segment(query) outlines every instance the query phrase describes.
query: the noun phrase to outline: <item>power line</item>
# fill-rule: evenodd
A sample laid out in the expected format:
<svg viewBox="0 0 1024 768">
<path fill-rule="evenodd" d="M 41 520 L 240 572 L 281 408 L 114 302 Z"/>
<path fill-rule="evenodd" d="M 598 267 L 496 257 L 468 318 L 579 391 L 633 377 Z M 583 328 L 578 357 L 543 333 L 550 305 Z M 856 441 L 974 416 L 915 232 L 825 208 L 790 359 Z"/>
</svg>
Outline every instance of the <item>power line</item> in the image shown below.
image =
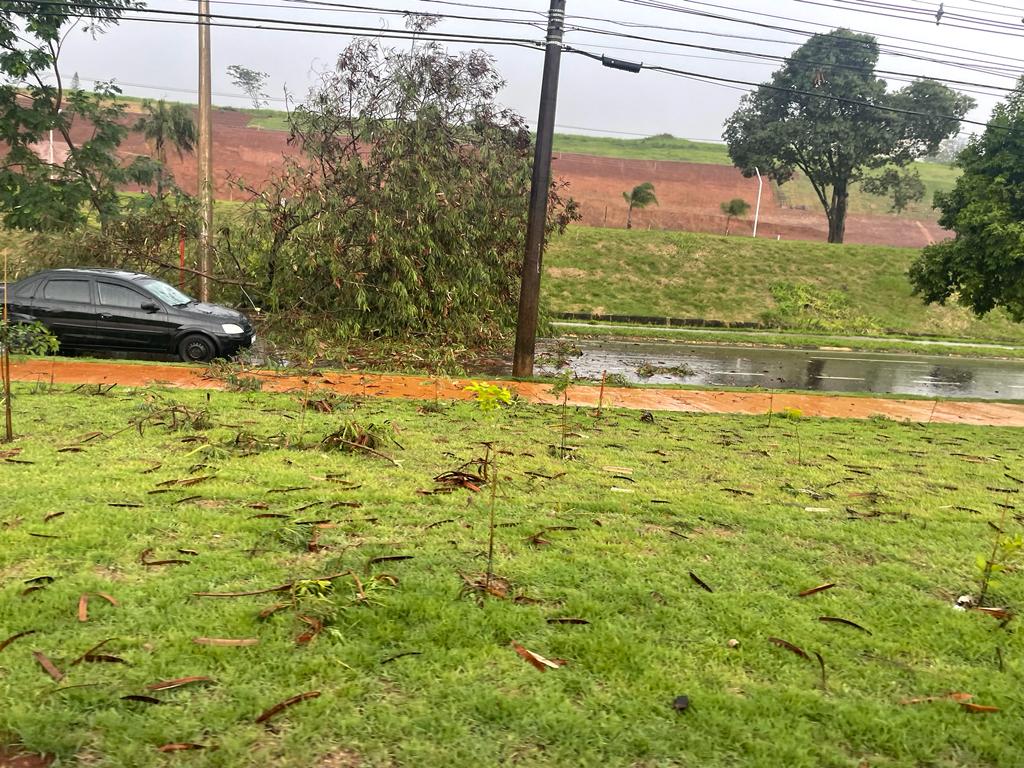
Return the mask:
<svg viewBox="0 0 1024 768">
<path fill-rule="evenodd" d="M 754 16 L 804 24 L 831 30 L 831 25 L 818 22 L 721 5 L 693 0 L 682 0 L 691 4 L 714 9 L 709 11 L 675 5 L 661 0 L 618 0 L 623 3 L 724 21 L 805 36 L 809 36 L 817 33 L 803 29 L 797 29 L 759 21 L 722 15 L 712 11 L 733 11 L 741 14 L 745 17 Z M 990 53 L 982 54 L 974 50 L 891 35 L 853 29 L 852 31 L 878 38 L 910 43 L 920 46 L 926 46 L 946 51 L 953 51 L 1007 61 L 1019 66 L 1024 64 L 1024 60 L 999 54 Z M 890 46 L 904 50 L 909 50 L 903 46 Z"/>
<path fill-rule="evenodd" d="M 885 55 L 937 64 L 946 67 L 967 70 L 1011 79 L 1015 79 L 1024 65 L 1024 60 L 1020 61 L 1021 67 L 986 60 L 954 56 L 942 59 L 906 52 L 913 49 L 879 44 L 879 52 Z M 570 18 L 576 19 L 605 22 L 628 28 L 644 28 L 680 32 L 686 34 L 791 46 L 799 45 L 796 41 L 720 32 L 708 30 L 691 29 L 582 16 L 574 16 Z M 809 36 L 816 33 L 797 30 L 790 30 L 780 27 L 770 27 L 785 34 L 797 36 Z M 729 17 L 714 17 L 729 21 Z"/>
<path fill-rule="evenodd" d="M 930 114 L 914 110 L 875 104 L 866 101 L 828 94 L 818 93 L 797 88 L 788 88 L 765 83 L 759 83 L 660 66 L 644 66 L 643 69 L 684 77 L 690 79 L 697 79 L 726 85 L 730 87 L 741 86 L 748 86 L 752 89 L 764 89 L 786 94 L 803 96 L 852 105 L 897 114 L 934 119 L 936 118 L 958 123 L 964 123 L 989 128 L 996 128 L 1006 130 L 1016 130 L 1011 128 L 990 123 L 961 118 L 952 115 Z M 587 51 L 567 46 L 565 51 L 601 61 L 601 56 Z"/>
<path fill-rule="evenodd" d="M 623 38 L 729 54 L 746 56 L 754 58 L 783 62 L 790 62 L 790 57 L 780 55 L 738 50 L 712 46 L 707 46 L 639 35 L 602 30 L 595 28 L 573 27 L 578 30 L 594 34 L 615 36 Z M 1009 87 L 944 78 L 931 78 L 951 84 L 1008 92 L 1015 89 Z M 865 68 L 839 62 L 820 62 L 807 60 L 806 64 L 821 67 L 832 67 L 866 73 L 870 72 Z M 893 75 L 900 77 L 923 78 L 918 74 L 872 68 L 871 72 Z"/>
<path fill-rule="evenodd" d="M 926 18 L 919 15 L 906 16 L 884 11 L 898 10 L 907 13 L 926 13 L 928 12 L 877 3 L 866 3 L 875 9 L 857 7 L 860 3 L 852 2 L 845 2 L 846 10 L 856 13 L 862 13 L 882 17 L 908 21 L 914 21 L 932 24 L 936 19 L 936 14 L 930 14 L 930 18 Z M 950 23 L 946 21 L 942 23 L 947 27 L 1014 37 L 1024 37 L 1023 33 L 1008 31 L 1008 25 L 1002 22 L 987 22 L 994 28 L 990 28 Z M 798 3 L 835 9 L 834 5 L 813 0 L 792 0 Z M 958 18 L 955 14 L 944 14 L 941 18 Z"/>
<path fill-rule="evenodd" d="M 414 40 L 429 40 L 437 42 L 471 43 L 539 49 L 543 47 L 543 42 L 524 38 L 512 38 L 464 33 L 451 33 L 431 31 L 399 30 L 343 24 L 221 14 L 204 14 L 202 23 L 194 12 L 147 8 L 138 10 L 134 13 L 156 14 L 159 18 L 121 15 L 119 21 L 140 21 L 194 26 L 201 23 L 216 27 L 279 31 L 294 31 L 347 36 L 371 35 L 378 38 Z M 60 0 L 35 0 L 41 4 L 75 10 L 79 7 Z M 122 10 L 118 8 L 94 3 L 90 7 L 95 9 Z M 91 14 L 68 13 L 69 18 L 92 18 Z M 185 17 L 167 19 L 162 16 Z"/>
</svg>

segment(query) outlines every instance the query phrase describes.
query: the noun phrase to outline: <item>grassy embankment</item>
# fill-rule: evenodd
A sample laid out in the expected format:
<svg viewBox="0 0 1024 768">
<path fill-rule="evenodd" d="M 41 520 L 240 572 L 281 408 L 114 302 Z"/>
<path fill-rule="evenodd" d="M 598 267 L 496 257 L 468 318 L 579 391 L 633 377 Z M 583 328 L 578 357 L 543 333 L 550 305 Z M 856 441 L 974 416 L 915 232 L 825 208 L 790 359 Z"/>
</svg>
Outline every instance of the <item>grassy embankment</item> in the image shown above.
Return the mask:
<svg viewBox="0 0 1024 768">
<path fill-rule="evenodd" d="M 676 232 L 635 231 L 574 227 L 565 236 L 555 239 L 546 253 L 544 289 L 552 311 L 704 318 L 734 322 L 770 320 L 803 330 L 841 334 L 934 334 L 945 338 L 1024 343 L 1024 328 L 998 311 L 980 320 L 958 306 L 925 306 L 912 292 L 905 273 L 917 250 L 870 246 L 777 241 Z M 773 293 L 773 285 L 807 286 L 806 294 L 821 304 L 820 311 L 781 307 Z"/>
<path fill-rule="evenodd" d="M 329 400 L 333 413 L 302 407 L 304 397 L 191 392 L 66 390 L 20 385 L 16 402 L 17 441 L 2 462 L 0 639 L 34 629 L 0 650 L 0 741 L 58 755 L 62 764 L 165 766 L 161 745 L 196 743 L 211 748 L 180 757 L 195 766 L 461 766 L 704 765 L 709 766 L 1012 765 L 1024 749 L 1021 644 L 990 615 L 953 610 L 952 600 L 976 587 L 975 558 L 991 548 L 992 523 L 1019 532 L 1014 515 L 997 506 L 1023 473 L 1021 431 L 951 427 L 658 413 L 649 425 L 632 413 L 570 414 L 568 428 L 581 455 L 571 462 L 549 455 L 558 409 L 522 405 L 492 418 L 467 402 L 430 413 L 412 403 Z M 459 593 L 486 570 L 491 486 L 426 496 L 435 477 L 483 456 L 483 440 L 497 443 L 493 597 Z M 319 440 L 351 420 L 396 436 L 377 448 L 395 459 L 319 448 Z M 1011 571 L 994 591 L 998 605 L 1024 602 L 1021 573 Z M 950 698 L 907 705 L 905 699 L 964 693 L 999 712 L 972 714 Z M 566 664 L 541 672 L 517 654 L 512 643 Z M 286 708 L 261 726 L 256 718 L 277 703 L 313 690 L 320 695 Z M 253 592 L 287 584 L 282 591 L 218 599 L 194 593 Z M 164 691 L 157 683 L 192 676 L 208 679 Z M 797 593 L 825 582 L 837 587 L 801 599 Z M 819 620 L 822 615 L 847 619 L 872 632 Z M 807 652 L 805 659 L 771 639 L 780 638 Z M 688 712 L 672 709 L 679 696 L 688 696 Z"/>
</svg>

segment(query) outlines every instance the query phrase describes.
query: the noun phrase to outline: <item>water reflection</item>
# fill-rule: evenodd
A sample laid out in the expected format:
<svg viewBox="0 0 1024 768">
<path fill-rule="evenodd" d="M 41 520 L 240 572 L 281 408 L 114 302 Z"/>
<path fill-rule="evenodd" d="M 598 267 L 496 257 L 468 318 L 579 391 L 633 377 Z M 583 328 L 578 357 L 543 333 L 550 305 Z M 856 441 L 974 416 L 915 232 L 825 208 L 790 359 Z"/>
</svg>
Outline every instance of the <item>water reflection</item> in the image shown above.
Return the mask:
<svg viewBox="0 0 1024 768">
<path fill-rule="evenodd" d="M 583 355 L 569 359 L 577 376 L 599 380 L 603 371 L 621 375 L 630 381 L 660 384 L 674 383 L 700 386 L 782 388 L 829 392 L 865 392 L 1009 399 L 1024 398 L 1024 362 L 813 350 L 787 350 L 682 344 L 667 342 L 577 341 Z M 688 376 L 661 372 L 643 379 L 636 371 L 645 362 L 663 370 L 686 366 L 694 372 Z M 554 372 L 553 363 L 541 365 L 541 373 Z M 541 342 L 540 353 L 550 349 L 551 342 Z"/>
</svg>

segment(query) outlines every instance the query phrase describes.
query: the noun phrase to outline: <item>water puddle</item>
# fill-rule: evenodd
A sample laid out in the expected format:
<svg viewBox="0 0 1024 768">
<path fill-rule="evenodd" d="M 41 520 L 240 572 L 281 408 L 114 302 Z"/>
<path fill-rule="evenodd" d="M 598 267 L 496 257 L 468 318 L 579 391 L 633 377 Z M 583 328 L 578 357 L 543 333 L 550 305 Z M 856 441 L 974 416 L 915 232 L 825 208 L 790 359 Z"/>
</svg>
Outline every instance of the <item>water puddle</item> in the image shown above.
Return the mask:
<svg viewBox="0 0 1024 768">
<path fill-rule="evenodd" d="M 937 356 L 810 350 L 790 350 L 660 342 L 638 342 L 615 340 L 575 340 L 578 354 L 562 356 L 579 377 L 600 380 L 603 371 L 621 376 L 630 383 L 677 384 L 711 387 L 746 387 L 766 389 L 792 389 L 823 392 L 857 392 L 993 399 L 1024 399 L 1024 361 L 961 359 Z M 539 373 L 547 374 L 558 372 L 554 359 L 566 342 L 547 340 L 538 345 Z"/>
</svg>

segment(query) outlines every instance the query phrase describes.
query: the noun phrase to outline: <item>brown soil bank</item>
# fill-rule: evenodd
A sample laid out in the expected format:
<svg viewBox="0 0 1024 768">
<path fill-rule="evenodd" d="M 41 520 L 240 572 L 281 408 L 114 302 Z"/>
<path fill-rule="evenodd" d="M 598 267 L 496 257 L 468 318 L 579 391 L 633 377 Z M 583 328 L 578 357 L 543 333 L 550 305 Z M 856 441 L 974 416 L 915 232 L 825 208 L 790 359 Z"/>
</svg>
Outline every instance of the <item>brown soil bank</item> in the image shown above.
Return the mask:
<svg viewBox="0 0 1024 768">
<path fill-rule="evenodd" d="M 573 406 L 592 407 L 603 406 L 641 410 L 759 415 L 793 408 L 810 417 L 863 419 L 882 416 L 901 421 L 1024 427 L 1024 405 L 981 401 L 936 401 L 753 392 L 728 392 L 627 388 L 605 388 L 603 394 L 598 386 L 573 386 L 568 389 L 568 403 Z M 12 362 L 12 378 L 17 381 L 84 385 L 159 386 L 186 388 L 227 389 L 225 382 L 211 376 L 207 368 L 186 366 L 60 361 L 40 359 Z M 346 395 L 427 400 L 436 397 L 443 400 L 472 399 L 472 395 L 463 389 L 468 382 L 410 376 L 363 374 L 326 371 L 318 375 L 300 376 L 253 370 L 246 375 L 260 377 L 264 390 L 297 393 L 321 389 Z M 550 384 L 522 382 L 499 382 L 530 402 L 553 404 L 561 400 L 550 393 Z"/>
<path fill-rule="evenodd" d="M 624 227 L 625 209 L 622 192 L 645 180 L 655 184 L 660 204 L 634 213 L 635 227 L 646 228 L 722 233 L 724 220 L 719 208 L 721 202 L 739 196 L 753 204 L 757 194 L 757 179 L 745 179 L 736 168 L 720 165 L 658 161 L 628 160 L 556 152 L 553 162 L 554 174 L 570 181 L 570 194 L 580 203 L 584 225 Z M 238 110 L 214 109 L 213 118 L 215 195 L 222 200 L 242 200 L 242 196 L 229 180 L 238 176 L 259 189 L 280 167 L 283 156 L 299 153 L 285 132 L 248 127 L 250 116 Z M 921 247 L 948 235 L 935 222 L 888 216 L 849 216 L 847 226 L 847 242 L 894 246 Z M 782 208 L 769 183 L 764 184 L 759 237 L 820 241 L 827 240 L 827 223 L 822 211 Z M 173 151 L 169 153 L 169 166 L 179 185 L 188 192 L 196 193 L 196 159 L 191 154 L 180 159 Z M 123 155 L 150 154 L 141 134 L 131 134 L 121 147 Z M 750 233 L 751 221 L 734 222 L 734 234 Z M 90 128 L 83 124 L 74 126 L 73 135 L 80 140 L 86 137 Z"/>
</svg>

